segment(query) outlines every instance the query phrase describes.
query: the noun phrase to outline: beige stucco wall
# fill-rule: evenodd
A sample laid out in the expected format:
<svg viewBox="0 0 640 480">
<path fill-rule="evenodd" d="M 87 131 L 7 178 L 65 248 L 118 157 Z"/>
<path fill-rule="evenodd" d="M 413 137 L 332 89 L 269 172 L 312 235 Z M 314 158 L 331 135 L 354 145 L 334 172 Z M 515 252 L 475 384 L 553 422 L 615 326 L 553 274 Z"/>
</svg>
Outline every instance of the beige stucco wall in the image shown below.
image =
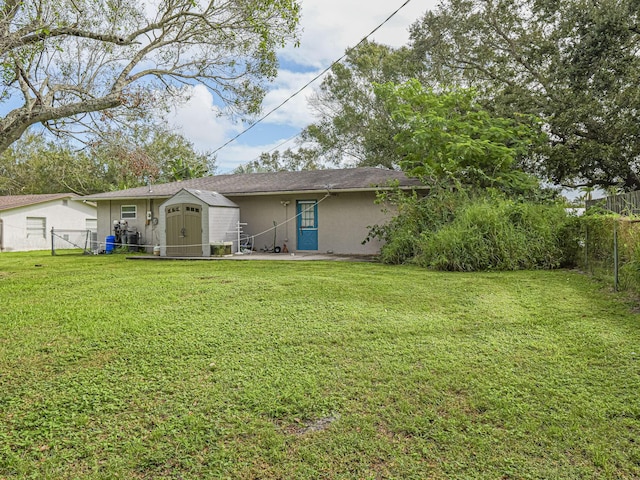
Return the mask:
<svg viewBox="0 0 640 480">
<path fill-rule="evenodd" d="M 269 231 L 255 239 L 255 249 L 259 250 L 273 244 L 273 222 L 278 223 L 276 243 L 282 247 L 286 240 L 289 252 L 296 252 L 296 200 L 318 200 L 318 252 L 324 253 L 329 251 L 339 254 L 379 254 L 381 243 L 376 240 L 361 244 L 368 234 L 368 226 L 383 223 L 388 219 L 388 214 L 382 213 L 382 206 L 374 203 L 375 192 L 334 193 L 326 198 L 324 194 L 304 194 L 249 196 L 226 196 L 240 206 L 240 221 L 248 224 L 242 228 L 245 234 L 254 235 Z M 137 219 L 127 221 L 130 227 L 136 227 L 141 236 L 142 243 L 148 245 L 147 251 L 151 252 L 154 244 L 164 246 L 164 224 L 146 221 L 146 211 L 153 211 L 153 219 L 160 219 L 159 207 L 166 199 L 122 201 L 106 201 L 98 202 L 98 239 L 103 245 L 107 235 L 113 235 L 112 225 L 114 220 L 120 220 L 120 206 L 125 205 L 137 205 Z M 203 217 L 203 227 L 206 232 L 207 226 Z"/>
<path fill-rule="evenodd" d="M 57 199 L 45 203 L 17 208 L 0 212 L 1 226 L 2 230 L 0 247 L 2 251 L 19 251 L 46 250 L 51 248 L 51 228 L 58 230 L 87 230 L 87 219 L 96 219 L 96 209 L 93 205 L 68 199 L 65 204 L 63 199 Z M 34 217 L 45 218 L 46 236 L 27 236 L 27 217 Z M 62 242 L 59 248 L 65 248 Z"/>
<path fill-rule="evenodd" d="M 382 206 L 374 204 L 375 192 L 335 193 L 325 198 L 325 194 L 306 194 L 247 197 L 228 196 L 228 198 L 239 205 L 241 222 L 247 223 L 243 230 L 250 235 L 256 235 L 271 229 L 275 220 L 278 225 L 276 243 L 281 247 L 286 241 L 289 252 L 297 252 L 296 228 L 296 202 L 303 200 L 318 200 L 318 252 L 332 252 L 338 254 L 378 254 L 381 244 L 376 240 L 361 244 L 368 234 L 368 226 L 385 222 L 389 217 L 382 212 Z M 273 230 L 257 237 L 254 245 L 257 250 L 273 245 Z"/>
<path fill-rule="evenodd" d="M 159 211 L 158 207 L 165 199 L 142 199 L 140 200 L 108 201 L 101 201 L 97 202 L 98 208 L 98 242 L 104 250 L 106 237 L 114 234 L 113 225 L 113 221 L 121 221 L 121 206 L 126 205 L 137 205 L 136 219 L 126 219 L 128 225 L 130 230 L 136 230 L 140 235 L 140 243 L 144 245 L 147 252 L 151 252 L 154 245 L 160 244 L 160 231 L 158 223 Z M 152 211 L 152 220 L 147 220 L 147 212 Z"/>
</svg>

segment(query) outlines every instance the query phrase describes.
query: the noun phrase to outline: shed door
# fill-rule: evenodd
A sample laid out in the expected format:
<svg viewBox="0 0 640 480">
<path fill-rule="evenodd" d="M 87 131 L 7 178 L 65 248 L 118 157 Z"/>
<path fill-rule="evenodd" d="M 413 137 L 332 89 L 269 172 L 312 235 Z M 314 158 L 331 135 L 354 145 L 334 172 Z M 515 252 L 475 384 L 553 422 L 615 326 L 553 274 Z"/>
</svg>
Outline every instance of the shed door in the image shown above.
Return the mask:
<svg viewBox="0 0 640 480">
<path fill-rule="evenodd" d="M 167 256 L 202 256 L 203 249 L 202 242 L 202 206 L 195 204 L 178 204 L 165 207 L 166 221 Z"/>
</svg>

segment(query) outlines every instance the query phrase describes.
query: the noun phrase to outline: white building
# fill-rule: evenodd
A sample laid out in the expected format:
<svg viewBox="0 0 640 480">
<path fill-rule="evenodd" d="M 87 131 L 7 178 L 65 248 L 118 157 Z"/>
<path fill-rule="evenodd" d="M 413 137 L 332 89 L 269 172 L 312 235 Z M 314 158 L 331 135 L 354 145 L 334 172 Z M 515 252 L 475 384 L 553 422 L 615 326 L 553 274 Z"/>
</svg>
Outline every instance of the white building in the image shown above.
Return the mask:
<svg viewBox="0 0 640 480">
<path fill-rule="evenodd" d="M 94 204 L 75 200 L 81 197 L 71 193 L 52 194 L 0 196 L 0 252 L 40 250 L 50 249 L 52 244 L 51 233 L 52 227 L 60 236 L 55 248 L 74 248 L 74 239 L 82 237 L 82 233 L 88 230 L 97 231 L 97 210 Z"/>
</svg>

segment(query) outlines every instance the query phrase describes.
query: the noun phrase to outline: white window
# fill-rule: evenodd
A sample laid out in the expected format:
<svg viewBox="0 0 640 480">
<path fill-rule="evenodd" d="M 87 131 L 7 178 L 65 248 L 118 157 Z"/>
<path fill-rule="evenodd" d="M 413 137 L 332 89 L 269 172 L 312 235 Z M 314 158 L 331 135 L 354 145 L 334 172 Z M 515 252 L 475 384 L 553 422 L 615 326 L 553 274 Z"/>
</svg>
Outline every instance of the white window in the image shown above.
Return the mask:
<svg viewBox="0 0 640 480">
<path fill-rule="evenodd" d="M 89 218 L 85 219 L 85 228 L 88 230 L 93 231 L 97 231 L 97 219 L 94 219 Z"/>
<path fill-rule="evenodd" d="M 46 238 L 46 217 L 27 217 L 27 238 Z"/>
<path fill-rule="evenodd" d="M 137 209 L 136 205 L 125 205 L 121 206 L 121 219 L 136 219 Z"/>
</svg>

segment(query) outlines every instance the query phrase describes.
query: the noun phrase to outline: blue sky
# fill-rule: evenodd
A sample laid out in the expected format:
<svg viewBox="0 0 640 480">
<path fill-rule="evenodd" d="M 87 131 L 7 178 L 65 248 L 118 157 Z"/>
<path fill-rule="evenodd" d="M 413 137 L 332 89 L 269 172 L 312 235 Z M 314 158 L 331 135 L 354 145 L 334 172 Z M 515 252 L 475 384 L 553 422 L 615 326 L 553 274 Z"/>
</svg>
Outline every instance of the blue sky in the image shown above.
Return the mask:
<svg viewBox="0 0 640 480">
<path fill-rule="evenodd" d="M 264 112 L 269 111 L 299 89 L 343 54 L 346 48 L 352 47 L 403 4 L 404 0 L 385 1 L 381 0 L 301 0 L 302 12 L 300 46 L 287 48 L 280 52 L 280 72 L 265 99 L 263 106 Z M 306 100 L 319 85 L 320 79 L 263 122 L 217 153 L 218 173 L 228 173 L 239 165 L 251 161 L 297 133 L 314 120 Z M 243 126 L 217 115 L 211 94 L 202 87 L 195 87 L 189 101 L 177 107 L 168 120 L 201 150 L 215 150 L 242 130 Z M 408 42 L 408 30 L 410 25 L 436 4 L 436 0 L 413 0 L 370 38 L 378 42 L 394 46 L 402 46 Z"/>
</svg>

